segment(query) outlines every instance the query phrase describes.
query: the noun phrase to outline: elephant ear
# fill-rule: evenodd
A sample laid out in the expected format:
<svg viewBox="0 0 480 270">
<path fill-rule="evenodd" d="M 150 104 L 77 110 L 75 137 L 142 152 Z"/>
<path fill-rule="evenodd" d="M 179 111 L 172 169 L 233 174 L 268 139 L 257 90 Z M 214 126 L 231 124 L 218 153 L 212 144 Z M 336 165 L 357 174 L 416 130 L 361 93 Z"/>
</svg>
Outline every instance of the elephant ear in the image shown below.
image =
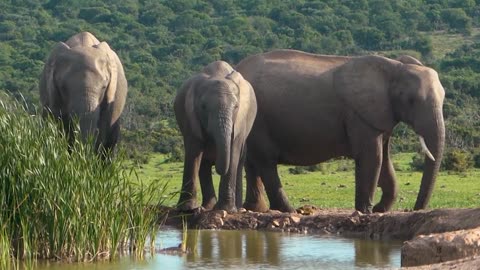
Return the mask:
<svg viewBox="0 0 480 270">
<path fill-rule="evenodd" d="M 200 138 L 198 139 L 203 139 L 201 125 L 200 127 L 200 122 L 195 111 L 195 99 L 197 94 L 196 92 L 196 88 L 201 82 L 207 78 L 207 76 L 203 74 L 194 77 L 190 79 L 182 85 L 180 92 L 183 92 L 185 96 L 185 104 L 184 102 L 186 117 L 191 130 L 195 137 Z"/>
<path fill-rule="evenodd" d="M 238 112 L 237 112 L 234 123 L 234 137 L 236 138 L 242 130 L 250 130 L 253 123 L 253 121 L 249 121 L 249 113 L 253 113 L 256 114 L 256 104 L 252 104 L 253 101 L 255 101 L 253 88 L 249 82 L 243 78 L 243 76 L 237 71 L 233 70 L 231 73 L 226 76 L 226 79 L 233 81 L 238 88 L 238 96 L 237 94 L 239 105 Z M 250 126 L 245 126 L 248 124 Z"/>
<path fill-rule="evenodd" d="M 40 90 L 40 101 L 44 107 L 49 107 L 53 105 L 53 99 L 59 96 L 57 92 L 58 90 L 55 83 L 54 78 L 56 62 L 60 55 L 70 50 L 70 48 L 66 43 L 60 42 L 55 45 L 46 62 L 43 70 L 39 88 Z M 53 109 L 52 107 L 48 109 Z"/>
<path fill-rule="evenodd" d="M 404 64 L 410 64 L 422 66 L 424 65 L 417 59 L 411 56 L 407 55 L 400 55 L 400 56 L 396 58 L 396 60 Z"/>
<path fill-rule="evenodd" d="M 107 68 L 109 72 L 110 78 L 105 94 L 105 98 L 107 102 L 107 103 L 111 103 L 115 101 L 117 86 L 118 79 L 117 60 L 118 57 L 115 52 L 112 51 L 109 45 L 105 42 L 101 42 L 101 43 L 95 46 L 93 46 L 105 52 L 107 56 Z"/>
<path fill-rule="evenodd" d="M 383 57 L 375 56 L 354 57 L 348 62 L 338 68 L 333 74 L 333 81 L 334 87 L 340 97 L 345 103 L 347 107 L 351 108 L 356 115 L 376 129 L 384 131 L 393 129 L 395 122 L 390 100 L 389 91 L 395 63 L 401 64 Z"/>
</svg>

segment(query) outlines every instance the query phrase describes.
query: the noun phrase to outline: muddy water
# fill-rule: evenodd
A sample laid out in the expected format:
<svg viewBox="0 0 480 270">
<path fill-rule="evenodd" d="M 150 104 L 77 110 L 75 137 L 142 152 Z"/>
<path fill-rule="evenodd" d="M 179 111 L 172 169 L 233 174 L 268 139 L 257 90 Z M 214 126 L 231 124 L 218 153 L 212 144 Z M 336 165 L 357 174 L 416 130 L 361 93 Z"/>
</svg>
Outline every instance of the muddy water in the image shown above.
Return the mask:
<svg viewBox="0 0 480 270">
<path fill-rule="evenodd" d="M 188 231 L 187 244 L 190 253 L 182 255 L 157 253 L 143 261 L 136 261 L 128 257 L 124 257 L 115 262 L 88 264 L 74 264 L 68 265 L 55 263 L 38 267 L 37 269 L 56 269 L 79 270 L 94 269 L 98 270 L 123 269 L 198 269 L 291 269 L 366 269 L 395 268 L 400 267 L 400 252 L 401 242 L 388 242 L 309 235 L 280 233 L 256 231 Z M 176 246 L 181 242 L 182 236 L 179 230 L 162 230 L 157 237 L 157 249 Z"/>
</svg>

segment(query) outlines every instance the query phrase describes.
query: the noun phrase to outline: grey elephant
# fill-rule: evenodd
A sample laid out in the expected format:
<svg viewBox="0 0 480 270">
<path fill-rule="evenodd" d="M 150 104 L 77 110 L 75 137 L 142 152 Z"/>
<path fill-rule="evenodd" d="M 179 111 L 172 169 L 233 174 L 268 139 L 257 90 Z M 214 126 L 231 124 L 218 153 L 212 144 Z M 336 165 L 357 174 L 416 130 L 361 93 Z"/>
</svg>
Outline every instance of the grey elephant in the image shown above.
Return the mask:
<svg viewBox="0 0 480 270">
<path fill-rule="evenodd" d="M 389 211 L 397 195 L 397 187 L 390 152 L 390 137 L 396 124 L 401 121 L 409 125 L 418 134 L 426 156 L 421 186 L 414 209 L 427 208 L 444 150 L 445 132 L 442 108 L 445 92 L 434 69 L 423 66 L 416 58 L 404 56 L 396 60 L 378 56 L 345 57 L 316 55 L 293 50 L 278 50 L 244 58 L 235 68 L 253 85 L 257 99 L 258 107 L 257 118 L 247 141 L 248 151 L 245 165 L 247 181 L 245 208 L 257 211 L 268 211 L 262 192 L 264 187 L 272 209 L 293 212 L 281 184 L 276 164 L 311 165 L 336 157 L 343 156 L 354 158 L 355 163 L 355 208 L 363 213 Z M 372 201 L 377 184 L 382 190 L 381 201 L 372 208 Z"/>
<path fill-rule="evenodd" d="M 178 91 L 174 103 L 174 109 L 177 122 L 183 136 L 185 154 L 182 189 L 178 204 L 179 209 L 186 210 L 196 209 L 197 191 L 198 181 L 200 180 L 202 195 L 202 206 L 207 209 L 219 209 L 234 212 L 242 205 L 242 173 L 245 156 L 245 142 L 255 119 L 257 108 L 255 96 L 251 85 L 227 63 L 222 61 L 216 61 L 205 67 L 203 71 L 187 80 Z M 219 190 L 218 203 L 215 194 L 212 179 L 212 168 L 214 164 L 216 171 L 221 177 Z"/>
<path fill-rule="evenodd" d="M 51 52 L 45 64 L 40 81 L 40 100 L 46 114 L 51 113 L 55 117 L 60 118 L 69 137 L 70 141 L 73 140 L 73 118 L 79 118 L 81 137 L 85 140 L 89 135 L 94 136 L 96 149 L 100 151 L 111 151 L 117 143 L 120 134 L 119 119 L 125 104 L 127 92 L 127 82 L 121 61 L 117 55 L 106 42 L 101 42 L 89 32 L 82 32 L 71 37 L 65 43 L 61 42 L 57 43 Z"/>
</svg>

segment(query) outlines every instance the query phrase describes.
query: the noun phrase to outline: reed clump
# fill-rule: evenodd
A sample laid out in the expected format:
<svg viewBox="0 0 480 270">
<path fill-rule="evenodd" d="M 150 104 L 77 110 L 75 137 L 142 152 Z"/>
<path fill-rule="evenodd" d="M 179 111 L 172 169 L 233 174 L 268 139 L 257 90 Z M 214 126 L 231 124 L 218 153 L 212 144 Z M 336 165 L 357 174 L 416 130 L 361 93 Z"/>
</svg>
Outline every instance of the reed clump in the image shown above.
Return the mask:
<svg viewBox="0 0 480 270">
<path fill-rule="evenodd" d="M 78 140 L 74 141 L 70 149 L 64 133 L 56 120 L 29 115 L 23 107 L 17 103 L 11 102 L 7 104 L 0 99 L 0 268 L 5 269 L 18 261 L 31 262 L 40 259 L 54 259 L 70 261 L 89 261 L 116 257 L 119 252 L 129 251 L 142 258 L 146 246 L 153 246 L 157 229 L 157 210 L 161 193 L 165 186 L 157 182 L 145 184 L 138 180 L 133 182 L 135 172 L 127 169 L 126 161 L 121 154 L 114 158 L 104 160 L 95 153 L 91 143 L 86 144 Z"/>
</svg>

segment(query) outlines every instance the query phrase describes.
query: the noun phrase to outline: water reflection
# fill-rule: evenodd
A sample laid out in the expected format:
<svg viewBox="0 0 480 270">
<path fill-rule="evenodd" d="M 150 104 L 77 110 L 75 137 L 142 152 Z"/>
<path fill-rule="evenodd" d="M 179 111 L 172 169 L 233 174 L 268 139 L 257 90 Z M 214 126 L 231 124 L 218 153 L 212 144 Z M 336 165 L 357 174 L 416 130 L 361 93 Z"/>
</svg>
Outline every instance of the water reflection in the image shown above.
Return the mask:
<svg viewBox="0 0 480 270">
<path fill-rule="evenodd" d="M 250 268 L 259 269 L 359 269 L 400 268 L 400 252 L 401 242 L 386 242 L 344 238 L 256 231 L 213 231 L 203 230 L 199 231 L 189 230 L 187 236 L 187 247 L 191 253 L 181 255 L 163 254 L 158 253 L 142 262 L 127 256 L 113 262 L 104 262 L 84 264 L 68 264 L 56 263 L 40 264 L 38 269 L 84 270 L 88 269 L 105 270 L 117 269 L 121 270 L 172 269 L 244 269 Z M 157 236 L 157 249 L 178 246 L 182 238 L 182 232 L 178 230 L 161 230 Z"/>
<path fill-rule="evenodd" d="M 355 265 L 360 267 L 371 266 L 389 266 L 391 262 L 391 257 L 398 255 L 398 251 L 401 246 L 401 243 L 392 244 L 391 242 L 373 241 L 361 239 L 354 239 L 355 261 Z"/>
<path fill-rule="evenodd" d="M 332 269 L 391 267 L 400 267 L 400 252 L 401 242 L 388 242 L 332 237 L 279 233 L 255 231 L 214 231 L 202 230 L 200 231 L 188 231 L 187 247 L 191 252 L 185 255 L 185 266 L 192 267 L 209 268 L 205 266 L 243 268 L 249 266 L 262 266 L 262 268 L 314 268 L 320 265 Z M 177 239 L 182 239 L 179 235 Z"/>
</svg>

